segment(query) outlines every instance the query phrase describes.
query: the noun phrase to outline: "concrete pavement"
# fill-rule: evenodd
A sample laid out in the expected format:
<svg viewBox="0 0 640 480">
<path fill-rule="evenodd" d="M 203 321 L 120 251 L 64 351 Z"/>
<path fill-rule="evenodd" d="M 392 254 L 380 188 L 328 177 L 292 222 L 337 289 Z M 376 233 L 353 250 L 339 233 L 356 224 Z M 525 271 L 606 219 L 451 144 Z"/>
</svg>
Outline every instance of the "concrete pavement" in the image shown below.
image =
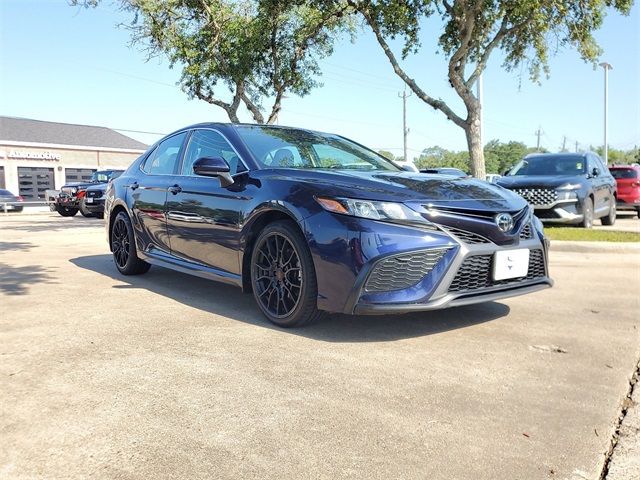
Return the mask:
<svg viewBox="0 0 640 480">
<path fill-rule="evenodd" d="M 631 293 L 640 285 L 640 257 L 603 253 L 552 252 L 553 289 L 497 303 L 401 316 L 355 317 L 336 315 L 307 329 L 281 330 L 264 321 L 251 297 L 233 288 L 154 267 L 143 277 L 119 277 L 107 249 L 101 220 L 40 215 L 0 217 L 0 438 L 0 478 L 268 478 L 598 479 L 630 377 L 640 355 L 640 299 Z"/>
</svg>

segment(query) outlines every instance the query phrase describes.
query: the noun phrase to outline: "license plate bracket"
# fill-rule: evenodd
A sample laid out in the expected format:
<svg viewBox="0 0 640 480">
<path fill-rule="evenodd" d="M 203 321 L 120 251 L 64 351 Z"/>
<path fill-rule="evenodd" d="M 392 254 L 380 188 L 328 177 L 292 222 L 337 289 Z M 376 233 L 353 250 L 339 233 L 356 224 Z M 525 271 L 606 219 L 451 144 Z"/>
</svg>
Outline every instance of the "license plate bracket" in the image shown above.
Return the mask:
<svg viewBox="0 0 640 480">
<path fill-rule="evenodd" d="M 523 277 L 527 275 L 528 269 L 530 250 L 528 249 L 516 249 L 514 250 L 505 250 L 495 252 L 493 262 L 492 276 L 494 281 Z"/>
</svg>

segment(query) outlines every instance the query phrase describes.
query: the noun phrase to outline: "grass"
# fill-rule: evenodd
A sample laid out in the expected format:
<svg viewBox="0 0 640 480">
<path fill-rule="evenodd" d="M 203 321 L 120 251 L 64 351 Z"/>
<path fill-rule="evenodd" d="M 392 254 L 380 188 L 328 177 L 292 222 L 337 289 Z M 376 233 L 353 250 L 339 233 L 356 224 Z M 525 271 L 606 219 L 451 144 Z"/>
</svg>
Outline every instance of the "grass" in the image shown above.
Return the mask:
<svg viewBox="0 0 640 480">
<path fill-rule="evenodd" d="M 627 232 L 599 230 L 570 227 L 557 227 L 545 226 L 544 230 L 546 235 L 552 240 L 567 241 L 584 241 L 607 242 L 640 242 L 640 233 L 634 232 Z"/>
</svg>

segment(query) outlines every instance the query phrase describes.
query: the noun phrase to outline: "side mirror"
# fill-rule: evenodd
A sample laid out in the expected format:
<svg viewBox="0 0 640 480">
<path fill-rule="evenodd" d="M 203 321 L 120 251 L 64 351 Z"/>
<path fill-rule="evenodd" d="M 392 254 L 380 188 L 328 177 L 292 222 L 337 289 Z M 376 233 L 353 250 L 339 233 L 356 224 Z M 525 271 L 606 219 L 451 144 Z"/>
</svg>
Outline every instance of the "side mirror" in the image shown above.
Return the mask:
<svg viewBox="0 0 640 480">
<path fill-rule="evenodd" d="M 502 174 L 502 176 L 508 176 L 510 171 L 510 169 L 505 170 Z"/>
<path fill-rule="evenodd" d="M 193 170 L 196 175 L 211 177 L 218 177 L 220 180 L 221 187 L 226 187 L 232 185 L 234 181 L 230 174 L 229 166 L 222 157 L 200 157 L 193 165 Z"/>
<path fill-rule="evenodd" d="M 595 177 L 599 176 L 600 172 L 598 167 L 594 167 L 591 173 L 592 176 Z"/>
</svg>

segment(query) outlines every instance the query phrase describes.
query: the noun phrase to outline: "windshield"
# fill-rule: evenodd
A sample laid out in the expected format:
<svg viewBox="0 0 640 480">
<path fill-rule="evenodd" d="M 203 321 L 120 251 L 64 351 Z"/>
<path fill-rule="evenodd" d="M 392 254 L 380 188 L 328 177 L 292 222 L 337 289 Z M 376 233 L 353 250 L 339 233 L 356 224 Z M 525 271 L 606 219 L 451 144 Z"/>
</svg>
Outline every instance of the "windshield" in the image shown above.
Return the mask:
<svg viewBox="0 0 640 480">
<path fill-rule="evenodd" d="M 96 182 L 105 183 L 112 179 L 116 178 L 121 175 L 123 171 L 116 170 L 114 171 L 98 171 L 93 173 L 91 180 L 91 182 Z"/>
<path fill-rule="evenodd" d="M 638 178 L 638 174 L 636 170 L 631 168 L 617 168 L 613 169 L 610 169 L 610 172 L 613 177 L 617 179 L 631 179 Z"/>
<path fill-rule="evenodd" d="M 237 126 L 236 131 L 253 155 L 262 166 L 268 168 L 327 169 L 372 170 L 399 171 L 401 170 L 376 153 L 338 136 L 305 131 L 301 130 L 258 126 Z"/>
<path fill-rule="evenodd" d="M 509 172 L 509 176 L 516 175 L 522 176 L 527 175 L 571 176 L 580 175 L 586 173 L 586 162 L 584 157 L 577 155 L 542 155 L 529 157 L 522 160 Z"/>
</svg>

